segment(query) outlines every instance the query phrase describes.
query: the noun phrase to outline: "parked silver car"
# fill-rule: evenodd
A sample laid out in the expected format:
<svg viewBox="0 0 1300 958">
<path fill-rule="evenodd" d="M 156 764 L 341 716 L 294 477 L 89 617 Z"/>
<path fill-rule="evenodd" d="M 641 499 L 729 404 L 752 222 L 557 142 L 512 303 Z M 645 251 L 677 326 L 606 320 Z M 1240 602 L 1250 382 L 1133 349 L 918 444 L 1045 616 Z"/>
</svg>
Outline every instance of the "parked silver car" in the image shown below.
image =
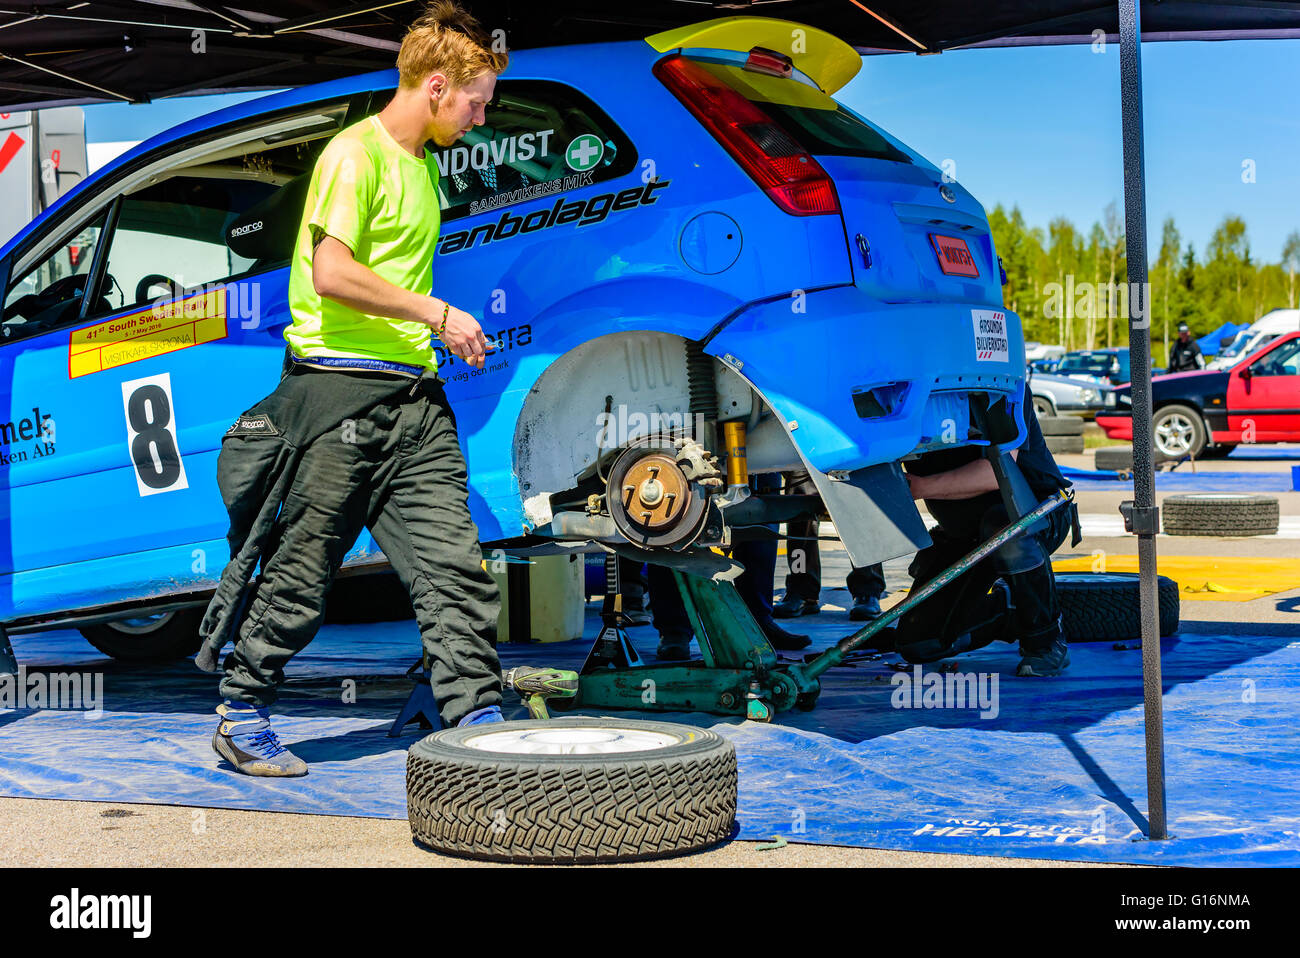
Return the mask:
<svg viewBox="0 0 1300 958">
<path fill-rule="evenodd" d="M 1058 375 L 1034 372 L 1031 368 L 1029 384 L 1036 414 L 1039 418 L 1062 415 L 1077 415 L 1089 420 L 1105 409 L 1114 407 L 1114 395 L 1112 389 L 1100 383 L 1092 383 Z"/>
</svg>

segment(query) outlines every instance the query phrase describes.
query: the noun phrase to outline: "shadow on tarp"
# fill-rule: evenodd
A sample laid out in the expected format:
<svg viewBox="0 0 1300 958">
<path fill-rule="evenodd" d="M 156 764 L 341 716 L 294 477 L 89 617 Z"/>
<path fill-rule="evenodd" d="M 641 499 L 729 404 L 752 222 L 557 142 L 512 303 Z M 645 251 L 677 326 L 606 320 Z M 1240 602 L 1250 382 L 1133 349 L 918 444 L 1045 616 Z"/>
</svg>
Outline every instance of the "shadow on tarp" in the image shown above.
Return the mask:
<svg viewBox="0 0 1300 958">
<path fill-rule="evenodd" d="M 815 711 L 783 713 L 769 726 L 701 714 L 623 713 L 715 728 L 736 743 L 740 765 L 739 838 L 1026 857 L 1198 865 L 1300 865 L 1300 749 L 1293 731 L 1300 719 L 1300 628 L 1253 626 L 1248 636 L 1216 623 L 1191 623 L 1186 631 L 1163 642 L 1169 819 L 1174 842 L 1136 842 L 1146 825 L 1140 650 L 1098 644 L 1074 646 L 1070 672 L 1054 681 L 1017 679 L 1015 649 L 1002 643 L 958 661 L 989 695 L 962 708 L 929 708 L 923 690 L 943 676 L 891 668 L 892 655 L 830 672 Z M 404 750 L 422 734 L 413 725 L 397 740 L 385 734 L 411 687 L 402 674 L 416 655 L 418 633 L 411 622 L 329 627 L 291 664 L 289 681 L 275 710 L 280 735 L 312 768 L 303 779 L 277 781 L 240 776 L 218 761 L 210 746 L 217 681 L 186 662 L 164 667 L 130 667 L 104 659 L 72 631 L 14 637 L 19 660 L 32 672 L 83 672 L 103 675 L 103 715 L 35 708 L 0 712 L 0 794 L 8 796 L 173 804 L 391 818 L 405 818 Z M 587 642 L 501 647 L 503 664 L 580 665 Z M 826 612 L 797 622 L 823 648 L 851 629 L 845 613 Z M 653 629 L 631 632 L 642 652 L 653 653 Z M 594 603 L 588 612 L 588 634 L 594 635 L 598 621 Z M 507 715 L 527 717 L 512 700 Z"/>
</svg>

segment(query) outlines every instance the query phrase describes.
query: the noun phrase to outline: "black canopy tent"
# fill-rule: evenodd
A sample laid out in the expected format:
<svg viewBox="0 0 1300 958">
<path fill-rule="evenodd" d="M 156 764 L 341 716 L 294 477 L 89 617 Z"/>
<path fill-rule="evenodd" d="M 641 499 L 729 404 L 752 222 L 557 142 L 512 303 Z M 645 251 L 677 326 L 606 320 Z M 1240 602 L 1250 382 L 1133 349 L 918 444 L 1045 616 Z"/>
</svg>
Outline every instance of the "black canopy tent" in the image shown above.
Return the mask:
<svg viewBox="0 0 1300 958">
<path fill-rule="evenodd" d="M 0 0 L 0 111 L 106 100 L 141 102 L 172 95 L 304 85 L 391 65 L 404 28 L 417 8 L 417 0 L 281 0 L 210 2 L 203 0 Z M 721 0 L 644 0 L 628 5 L 599 0 L 564 0 L 555 4 L 522 0 L 470 0 L 469 5 L 489 29 L 503 29 L 512 48 L 640 38 L 675 26 L 716 17 L 746 14 L 797 20 L 830 31 L 865 52 L 935 53 L 960 47 L 1079 42 L 1091 42 L 1097 29 L 1113 39 L 1120 29 L 1119 7 L 1103 0 Z M 1202 39 L 1300 37 L 1300 4 L 1254 0 L 1233 3 L 1169 0 L 1144 4 L 1144 39 Z"/>
<path fill-rule="evenodd" d="M 830 31 L 866 53 L 907 52 L 926 54 L 979 46 L 1092 42 L 1098 32 L 1119 40 L 1128 282 L 1141 296 L 1129 297 L 1135 501 L 1125 512 L 1126 526 L 1138 535 L 1146 729 L 1149 838 L 1167 838 L 1163 752 L 1162 686 L 1155 562 L 1159 519 L 1155 501 L 1152 453 L 1149 321 L 1144 321 L 1148 281 L 1140 49 L 1140 40 L 1300 38 L 1300 3 L 1271 0 L 1171 0 L 1156 2 L 1079 0 L 740 0 L 644 0 L 629 8 L 595 0 L 542 4 L 508 0 L 466 0 L 488 29 L 502 29 L 511 48 L 639 38 L 668 28 L 717 17 L 744 14 L 796 20 Z M 304 85 L 392 65 L 403 28 L 416 9 L 415 0 L 324 0 L 262 0 L 257 6 L 189 0 L 32 0 L 24 4 L 0 0 L 0 112 L 97 101 L 145 102 L 162 96 Z"/>
</svg>

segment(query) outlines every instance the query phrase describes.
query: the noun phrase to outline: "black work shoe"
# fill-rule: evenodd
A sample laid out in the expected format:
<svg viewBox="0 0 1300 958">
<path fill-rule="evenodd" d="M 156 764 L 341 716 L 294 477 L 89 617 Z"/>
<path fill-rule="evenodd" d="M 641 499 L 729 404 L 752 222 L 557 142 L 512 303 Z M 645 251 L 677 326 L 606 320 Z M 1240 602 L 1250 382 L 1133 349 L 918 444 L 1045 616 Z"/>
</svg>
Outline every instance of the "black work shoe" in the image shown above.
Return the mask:
<svg viewBox="0 0 1300 958">
<path fill-rule="evenodd" d="M 817 600 L 805 599 L 788 592 L 784 598 L 773 605 L 773 617 L 781 619 L 791 618 L 820 613 L 820 605 Z"/>
<path fill-rule="evenodd" d="M 663 633 L 658 647 L 656 651 L 656 659 L 664 661 L 689 661 L 690 655 L 691 635 Z"/>
<path fill-rule="evenodd" d="M 1058 636 L 1048 645 L 1027 649 L 1022 642 L 1021 650 L 1022 658 L 1017 667 L 1016 674 L 1022 677 L 1049 677 L 1056 676 L 1065 671 L 1069 664 L 1068 646 L 1064 639 Z"/>
<path fill-rule="evenodd" d="M 774 648 L 781 651 L 798 651 L 807 647 L 812 642 L 808 636 L 789 632 L 780 627 L 769 615 L 756 620 L 762 632 Z"/>
<path fill-rule="evenodd" d="M 878 597 L 872 596 L 856 600 L 850 611 L 850 621 L 871 621 L 879 617 L 882 613 Z"/>
<path fill-rule="evenodd" d="M 630 627 L 635 627 L 648 626 L 652 624 L 652 615 L 648 610 L 639 608 L 625 609 L 623 613 L 625 624 Z"/>
</svg>

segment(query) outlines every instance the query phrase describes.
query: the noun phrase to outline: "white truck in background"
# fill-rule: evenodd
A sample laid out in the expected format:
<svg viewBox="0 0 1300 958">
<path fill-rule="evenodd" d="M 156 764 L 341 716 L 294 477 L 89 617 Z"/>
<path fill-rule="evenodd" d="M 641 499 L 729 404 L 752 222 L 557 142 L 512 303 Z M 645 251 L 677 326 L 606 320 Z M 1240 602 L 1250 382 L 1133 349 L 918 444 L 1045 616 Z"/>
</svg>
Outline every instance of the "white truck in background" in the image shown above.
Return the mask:
<svg viewBox="0 0 1300 958">
<path fill-rule="evenodd" d="M 80 107 L 61 107 L 37 111 L 0 113 L 0 195 L 5 198 L 0 206 L 0 244 L 6 242 L 37 215 L 88 175 L 84 114 Z"/>
<path fill-rule="evenodd" d="M 1239 361 L 1279 336 L 1289 332 L 1300 330 L 1300 309 L 1274 309 L 1237 334 L 1232 343 L 1224 348 L 1206 364 L 1209 369 L 1226 369 L 1236 365 Z"/>
</svg>

